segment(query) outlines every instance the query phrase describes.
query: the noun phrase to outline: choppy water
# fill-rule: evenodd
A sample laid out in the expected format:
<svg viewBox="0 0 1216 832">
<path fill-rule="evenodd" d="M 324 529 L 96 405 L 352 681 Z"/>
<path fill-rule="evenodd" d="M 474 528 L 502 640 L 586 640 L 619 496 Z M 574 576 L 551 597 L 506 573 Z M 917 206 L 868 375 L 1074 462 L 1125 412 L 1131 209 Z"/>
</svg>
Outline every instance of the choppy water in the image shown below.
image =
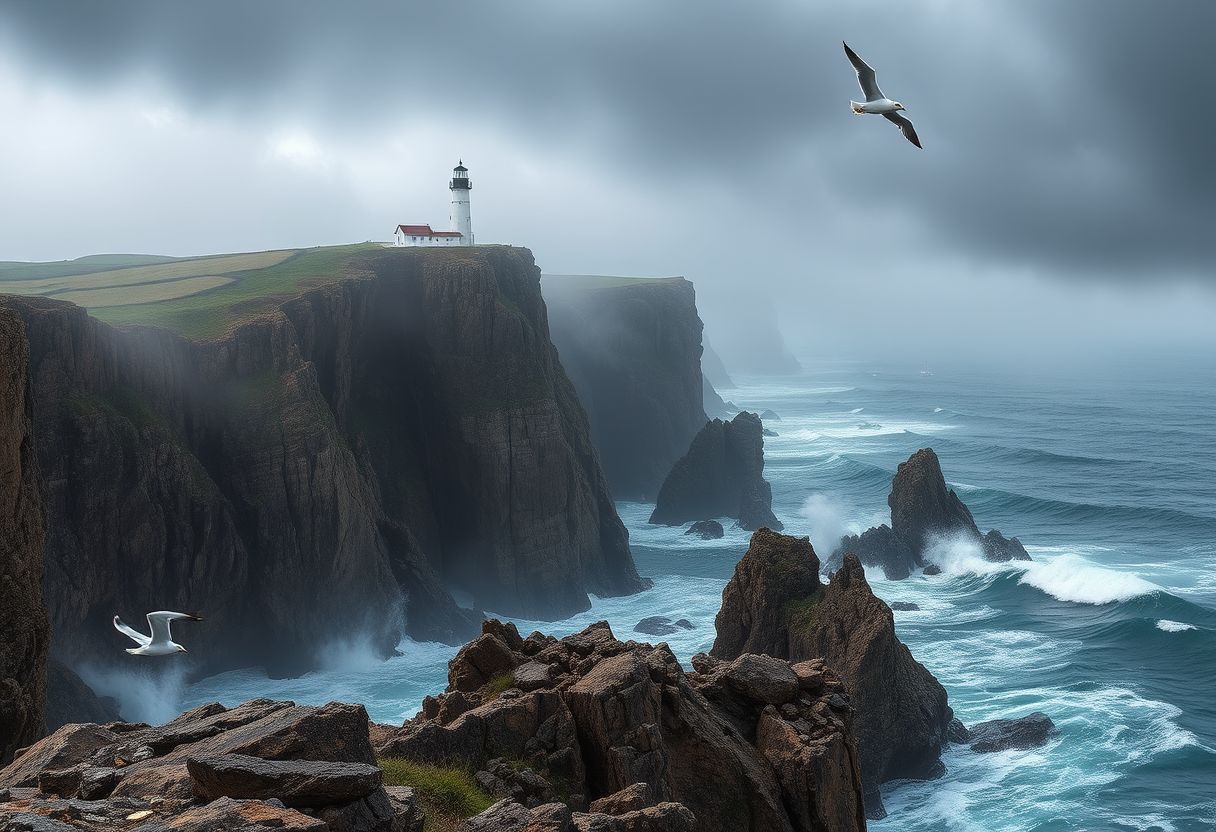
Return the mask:
<svg viewBox="0 0 1216 832">
<path fill-rule="evenodd" d="M 938 450 L 947 478 L 971 508 L 982 528 L 996 527 L 1023 540 L 1035 560 L 1029 565 L 994 567 L 955 547 L 946 575 L 898 582 L 870 578 L 880 597 L 919 603 L 921 610 L 895 613 L 899 635 L 946 686 L 956 713 L 967 723 L 1043 710 L 1060 726 L 1059 734 L 1042 750 L 981 755 L 954 748 L 944 755 L 949 774 L 935 783 L 893 783 L 883 789 L 890 815 L 875 830 L 1216 830 L 1216 428 L 1216 374 L 1209 370 L 1035 378 L 936 369 L 932 375 L 853 364 L 818 365 L 797 378 L 746 379 L 723 395 L 748 409 L 777 411 L 779 437 L 766 439 L 766 474 L 773 485 L 775 510 L 792 534 L 809 534 L 821 549 L 844 530 L 859 531 L 886 518 L 886 495 L 896 465 L 921 446 Z M 732 528 L 721 541 L 693 541 L 679 529 L 649 528 L 647 505 L 621 503 L 640 571 L 655 578 L 655 589 L 631 598 L 597 600 L 591 612 L 557 624 L 517 623 L 562 635 L 604 617 L 624 636 L 647 614 L 686 617 L 698 626 L 669 640 L 682 660 L 710 646 L 721 589 L 746 545 L 747 534 Z M 181 691 L 172 708 L 217 699 L 231 704 L 253 696 L 364 702 L 375 719 L 396 723 L 415 712 L 423 695 L 442 689 L 451 648 L 406 642 L 403 657 L 378 664 L 353 645 L 334 648 L 332 669 L 294 680 L 269 680 L 255 672 L 235 672 L 207 679 Z"/>
</svg>

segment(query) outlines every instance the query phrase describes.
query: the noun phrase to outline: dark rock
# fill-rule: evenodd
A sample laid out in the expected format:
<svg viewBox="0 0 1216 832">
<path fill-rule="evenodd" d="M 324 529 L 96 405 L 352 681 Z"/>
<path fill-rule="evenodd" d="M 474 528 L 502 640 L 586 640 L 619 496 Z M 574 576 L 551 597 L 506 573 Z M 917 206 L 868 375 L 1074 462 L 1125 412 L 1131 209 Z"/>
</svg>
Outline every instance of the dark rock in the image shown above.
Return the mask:
<svg viewBox="0 0 1216 832">
<path fill-rule="evenodd" d="M 65 769 L 87 762 L 98 749 L 119 742 L 121 736 L 101 726 L 92 724 L 68 724 L 31 746 L 0 772 L 0 787 L 37 786 L 41 772 Z"/>
<path fill-rule="evenodd" d="M 612 815 L 619 815 L 627 812 L 639 810 L 654 805 L 654 800 L 650 786 L 645 783 L 635 783 L 617 792 L 594 801 L 590 805 L 590 812 Z"/>
<path fill-rule="evenodd" d="M 119 721 L 121 717 L 116 701 L 107 697 L 100 697 L 73 671 L 59 660 L 51 658 L 48 664 L 46 711 L 46 730 L 51 733 L 67 723 L 105 723 Z"/>
<path fill-rule="evenodd" d="M 456 690 L 467 692 L 475 692 L 495 678 L 514 671 L 517 660 L 511 648 L 498 636 L 492 633 L 484 633 L 480 637 L 462 647 L 455 657 L 449 661 L 449 684 Z"/>
<path fill-rule="evenodd" d="M 681 629 L 687 630 L 691 630 L 695 628 L 695 627 L 691 622 L 686 619 L 681 618 L 675 621 L 675 626 Z"/>
<path fill-rule="evenodd" d="M 389 796 L 386 789 L 379 788 L 368 795 L 345 804 L 325 806 L 314 811 L 315 818 L 326 822 L 329 832 L 421 832 L 424 819 L 420 807 L 413 802 L 403 805 Z"/>
<path fill-rule="evenodd" d="M 388 797 L 394 816 L 395 822 L 391 832 L 422 832 L 425 820 L 425 815 L 420 802 L 412 788 L 399 786 L 395 787 L 384 787 L 384 791 Z"/>
<path fill-rule="evenodd" d="M 42 735 L 46 692 L 46 667 L 51 632 L 43 602 L 45 520 L 31 425 L 34 403 L 30 386 L 29 350 L 23 320 L 0 306 L 0 573 L 3 583 L 3 601 L 0 605 L 0 748 L 0 766 L 8 763 L 17 749 L 28 745 Z"/>
<path fill-rule="evenodd" d="M 921 609 L 918 604 L 912 602 L 900 601 L 892 601 L 889 605 L 893 611 L 918 611 Z"/>
<path fill-rule="evenodd" d="M 819 658 L 839 674 L 851 694 L 851 705 L 855 712 L 862 777 L 870 807 L 880 804 L 876 787 L 891 779 L 922 777 L 936 766 L 952 714 L 945 690 L 897 638 L 891 609 L 872 593 L 857 557 L 846 554 L 843 565 L 825 588 L 818 583 L 818 560 L 809 541 L 762 530 L 753 535 L 752 542 L 723 593 L 723 604 L 716 620 L 717 634 L 712 654 L 727 659 L 751 651 L 797 662 Z M 796 669 L 800 681 L 814 671 Z"/>
<path fill-rule="evenodd" d="M 1048 716 L 1040 712 L 1036 712 L 1016 719 L 998 719 L 980 723 L 970 728 L 970 747 L 973 752 L 995 752 L 1013 749 L 1021 750 L 1035 748 L 1044 745 L 1055 730 L 1054 724 Z"/>
<path fill-rule="evenodd" d="M 982 548 L 986 559 L 990 561 L 999 562 L 1014 560 L 1030 561 L 1031 559 L 1025 548 L 1016 537 L 1009 539 L 1005 538 L 999 531 L 992 529 L 982 539 Z"/>
<path fill-rule="evenodd" d="M 693 440 L 685 456 L 678 460 L 662 485 L 650 523 L 678 525 L 708 516 L 736 518 L 740 527 L 751 530 L 762 527 L 783 528 L 771 511 L 771 487 L 763 477 L 763 442 L 761 422 L 754 414 L 743 412 L 727 423 L 716 419 L 706 424 Z"/>
<path fill-rule="evenodd" d="M 552 668 L 546 663 L 538 661 L 529 661 L 516 668 L 513 675 L 513 682 L 516 687 L 525 692 L 548 687 L 552 684 Z"/>
<path fill-rule="evenodd" d="M 685 532 L 686 535 L 695 535 L 703 539 L 721 539 L 724 535 L 724 530 L 721 524 L 715 520 L 703 520 L 693 523 Z"/>
<path fill-rule="evenodd" d="M 761 420 L 765 422 L 772 421 L 781 421 L 781 417 L 775 412 L 770 409 L 767 409 L 759 414 Z"/>
<path fill-rule="evenodd" d="M 776 437 L 780 435 L 774 430 L 767 428 L 763 428 L 762 432 L 762 436 L 767 437 Z"/>
<path fill-rule="evenodd" d="M 887 580 L 901 580 L 907 578 L 913 570 L 922 565 L 919 553 L 893 532 L 886 524 L 866 530 L 863 534 L 846 536 L 842 538 L 830 561 L 829 567 L 839 568 L 845 553 L 855 554 L 864 566 L 881 568 Z"/>
<path fill-rule="evenodd" d="M 958 718 L 953 718 L 949 724 L 947 732 L 947 738 L 950 742 L 958 744 L 966 744 L 970 742 L 971 738 L 970 732 L 962 722 Z"/>
<path fill-rule="evenodd" d="M 133 828 L 134 832 L 160 832 L 165 829 L 174 832 L 261 832 L 328 832 L 329 827 L 326 822 L 292 809 L 280 808 L 259 800 L 236 800 L 224 797 L 199 807 L 190 809 L 174 816 L 170 825 L 159 819 L 149 821 Z"/>
<path fill-rule="evenodd" d="M 940 575 L 942 572 L 941 568 L 937 565 L 929 562 L 922 571 L 923 576 L 931 576 Z"/>
<path fill-rule="evenodd" d="M 631 280 L 563 275 L 541 278 L 550 331 L 563 365 L 587 411 L 593 441 L 612 494 L 617 499 L 652 500 L 666 474 L 707 419 L 701 361 L 702 323 L 697 312 L 694 285 L 683 278 Z"/>
<path fill-rule="evenodd" d="M 643 619 L 636 624 L 634 632 L 658 636 L 669 635 L 677 632 L 682 628 L 677 626 L 668 618 L 664 616 L 652 616 Z"/>
<path fill-rule="evenodd" d="M 799 690 L 799 679 L 791 669 L 788 663 L 768 656 L 748 653 L 724 664 L 719 671 L 723 680 L 742 695 L 755 702 L 775 705 L 788 702 L 796 696 Z"/>
<path fill-rule="evenodd" d="M 361 763 L 345 763 L 295 760 L 267 760 L 240 754 L 223 754 L 188 758 L 187 768 L 195 783 L 195 792 L 209 801 L 225 796 L 241 799 L 279 799 L 289 807 L 317 807 L 350 802 L 367 796 L 381 786 L 382 773 L 378 767 Z"/>
<path fill-rule="evenodd" d="M 615 816 L 597 813 L 575 813 L 572 818 L 574 832 L 691 832 L 704 826 L 698 826 L 696 818 L 688 808 L 678 803 L 665 802 L 657 805 Z"/>
<path fill-rule="evenodd" d="M 932 449 L 926 448 L 918 451 L 898 467 L 888 499 L 891 515 L 891 529 L 916 552 L 923 552 L 934 535 L 963 533 L 978 540 L 981 536 L 970 511 L 953 490 L 947 488 L 937 456 Z"/>
</svg>

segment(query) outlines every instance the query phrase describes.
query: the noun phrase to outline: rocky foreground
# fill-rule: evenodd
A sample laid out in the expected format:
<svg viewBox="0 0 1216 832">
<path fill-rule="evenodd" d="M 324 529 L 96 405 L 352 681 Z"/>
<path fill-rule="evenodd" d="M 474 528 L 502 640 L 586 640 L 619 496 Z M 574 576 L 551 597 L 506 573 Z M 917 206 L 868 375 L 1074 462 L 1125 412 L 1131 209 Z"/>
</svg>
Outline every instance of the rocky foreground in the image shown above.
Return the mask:
<svg viewBox="0 0 1216 832">
<path fill-rule="evenodd" d="M 482 636 L 465 647 L 451 663 L 447 692 L 424 701 L 423 712 L 400 728 L 380 733 L 375 743 L 379 754 L 433 763 L 457 759 L 482 770 L 477 776 L 487 789 L 516 801 L 520 808 L 498 806 L 489 811 L 512 814 L 514 825 L 469 825 L 467 829 L 568 829 L 552 819 L 565 813 L 551 804 L 555 795 L 570 809 L 573 829 L 671 832 L 695 829 L 699 832 L 845 832 L 866 828 L 860 776 L 852 727 L 853 711 L 840 680 L 820 661 L 792 663 L 750 653 L 728 662 L 701 654 L 693 659 L 695 672 L 685 673 L 667 646 L 621 642 L 603 621 L 562 640 L 535 633 L 523 639 L 513 626 L 487 621 Z M 505 766 L 503 760 L 516 761 L 527 768 Z"/>
</svg>

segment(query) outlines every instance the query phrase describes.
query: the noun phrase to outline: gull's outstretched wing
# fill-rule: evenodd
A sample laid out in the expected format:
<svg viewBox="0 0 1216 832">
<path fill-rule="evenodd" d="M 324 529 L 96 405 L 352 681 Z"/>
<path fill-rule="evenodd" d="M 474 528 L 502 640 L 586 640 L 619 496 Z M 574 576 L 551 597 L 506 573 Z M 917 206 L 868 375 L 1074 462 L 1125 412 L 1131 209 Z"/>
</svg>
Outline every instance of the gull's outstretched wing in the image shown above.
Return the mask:
<svg viewBox="0 0 1216 832">
<path fill-rule="evenodd" d="M 845 52 L 856 72 L 859 84 L 868 102 L 885 98 L 876 81 L 875 71 L 860 58 L 845 42 L 844 45 Z"/>
<path fill-rule="evenodd" d="M 145 646 L 150 643 L 151 638 L 135 630 L 122 622 L 120 618 L 116 615 L 113 619 L 113 624 L 116 630 L 125 635 L 141 646 Z"/>
<path fill-rule="evenodd" d="M 172 621 L 184 619 L 197 621 L 202 619 L 192 614 L 169 611 L 158 611 L 148 613 L 146 617 L 151 633 L 151 642 L 159 644 L 167 643 L 172 641 L 170 626 Z"/>
<path fill-rule="evenodd" d="M 913 123 L 907 118 L 896 112 L 883 113 L 884 118 L 885 118 L 898 126 L 905 138 L 917 147 L 922 148 L 920 141 L 916 133 Z"/>
</svg>

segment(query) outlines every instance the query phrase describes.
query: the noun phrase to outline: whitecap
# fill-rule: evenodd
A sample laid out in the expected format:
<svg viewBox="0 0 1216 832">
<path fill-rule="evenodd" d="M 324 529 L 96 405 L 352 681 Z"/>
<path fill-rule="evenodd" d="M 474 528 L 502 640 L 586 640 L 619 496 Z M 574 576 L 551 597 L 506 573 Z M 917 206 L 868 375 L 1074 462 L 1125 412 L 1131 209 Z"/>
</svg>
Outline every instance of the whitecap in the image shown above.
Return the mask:
<svg viewBox="0 0 1216 832">
<path fill-rule="evenodd" d="M 1074 555 L 1064 555 L 1047 562 L 1033 562 L 1026 565 L 1026 570 L 1019 583 L 1034 587 L 1059 600 L 1067 602 L 1097 605 L 1126 601 L 1160 591 L 1160 587 L 1134 574 L 1101 567 Z"/>
<path fill-rule="evenodd" d="M 1156 628 L 1165 632 L 1180 632 L 1198 629 L 1193 625 L 1170 620 L 1163 619 L 1156 622 Z"/>
<path fill-rule="evenodd" d="M 854 414 L 861 413 L 864 409 L 864 407 L 858 407 L 851 410 L 850 413 Z"/>
<path fill-rule="evenodd" d="M 943 412 L 943 408 L 939 407 L 935 407 L 933 410 L 934 413 L 938 413 Z"/>
</svg>

